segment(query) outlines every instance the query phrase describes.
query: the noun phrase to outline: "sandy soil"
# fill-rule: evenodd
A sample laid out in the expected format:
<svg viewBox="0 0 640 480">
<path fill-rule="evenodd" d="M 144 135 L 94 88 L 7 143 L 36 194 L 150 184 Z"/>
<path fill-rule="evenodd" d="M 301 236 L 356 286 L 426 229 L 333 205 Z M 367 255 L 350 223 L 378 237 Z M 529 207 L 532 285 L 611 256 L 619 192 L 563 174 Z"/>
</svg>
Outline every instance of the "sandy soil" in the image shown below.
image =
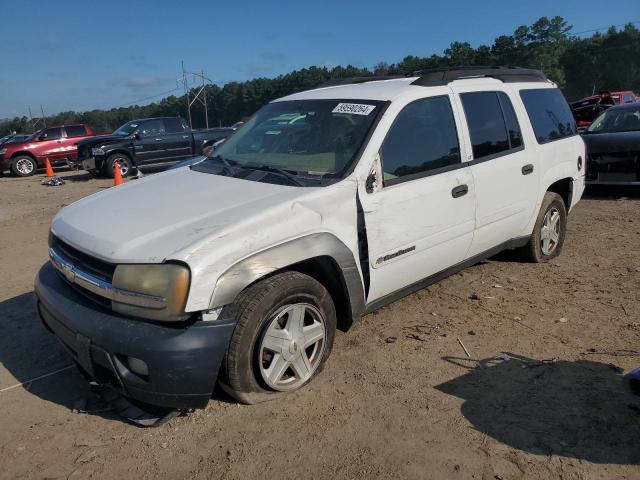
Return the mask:
<svg viewBox="0 0 640 480">
<path fill-rule="evenodd" d="M 327 368 L 309 387 L 280 401 L 254 406 L 240 406 L 218 391 L 206 409 L 178 418 L 158 429 L 140 429 L 108 413 L 89 415 L 71 412 L 74 404 L 88 389 L 74 368 L 0 393 L 0 477 L 5 478 L 315 478 L 544 479 L 640 479 L 640 410 L 620 387 L 620 372 L 640 365 L 640 192 L 609 190 L 589 194 L 572 213 L 564 252 L 556 261 L 545 265 L 519 263 L 505 256 L 482 263 L 366 317 L 348 333 L 339 333 Z M 47 230 L 52 217 L 62 206 L 111 184 L 67 171 L 65 186 L 41 187 L 40 178 L 0 178 L 0 390 L 70 365 L 62 349 L 38 322 L 32 300 L 32 284 L 37 269 L 46 259 Z M 557 360 L 543 363 L 496 359 L 501 352 L 534 360 Z M 458 339 L 473 357 L 468 359 Z"/>
</svg>

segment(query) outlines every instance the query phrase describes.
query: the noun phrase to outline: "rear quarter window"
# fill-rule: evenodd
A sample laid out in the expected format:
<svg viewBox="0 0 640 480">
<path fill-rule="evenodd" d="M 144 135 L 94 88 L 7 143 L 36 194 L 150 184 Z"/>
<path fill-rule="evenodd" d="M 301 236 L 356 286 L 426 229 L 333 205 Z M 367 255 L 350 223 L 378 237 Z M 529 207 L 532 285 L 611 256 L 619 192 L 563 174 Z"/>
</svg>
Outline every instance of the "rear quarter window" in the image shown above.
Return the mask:
<svg viewBox="0 0 640 480">
<path fill-rule="evenodd" d="M 520 91 L 520 95 L 523 102 L 539 145 L 572 136 L 577 135 L 577 130 L 575 122 L 569 106 L 559 89 L 531 89 Z"/>
</svg>

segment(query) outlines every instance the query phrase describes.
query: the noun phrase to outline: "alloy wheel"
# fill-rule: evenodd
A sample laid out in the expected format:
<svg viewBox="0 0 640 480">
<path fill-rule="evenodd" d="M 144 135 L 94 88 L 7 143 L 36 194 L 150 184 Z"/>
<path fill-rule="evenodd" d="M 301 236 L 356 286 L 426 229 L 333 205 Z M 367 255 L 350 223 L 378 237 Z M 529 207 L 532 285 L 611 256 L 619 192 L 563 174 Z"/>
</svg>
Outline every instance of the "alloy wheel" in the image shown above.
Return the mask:
<svg viewBox="0 0 640 480">
<path fill-rule="evenodd" d="M 542 222 L 540 239 L 541 243 L 541 250 L 544 255 L 548 256 L 552 254 L 558 246 L 561 232 L 561 214 L 557 207 L 551 207 L 546 213 Z"/>
<path fill-rule="evenodd" d="M 29 175 L 34 171 L 34 167 L 33 162 L 28 159 L 24 158 L 20 158 L 16 163 L 16 169 L 20 174 L 25 175 Z"/>
<path fill-rule="evenodd" d="M 282 307 L 275 313 L 267 323 L 266 328 L 258 349 L 259 370 L 265 383 L 272 389 L 280 391 L 289 391 L 298 388 L 311 378 L 320 363 L 323 353 L 326 336 L 325 320 L 319 310 L 312 305 L 305 303 L 297 303 Z"/>
</svg>

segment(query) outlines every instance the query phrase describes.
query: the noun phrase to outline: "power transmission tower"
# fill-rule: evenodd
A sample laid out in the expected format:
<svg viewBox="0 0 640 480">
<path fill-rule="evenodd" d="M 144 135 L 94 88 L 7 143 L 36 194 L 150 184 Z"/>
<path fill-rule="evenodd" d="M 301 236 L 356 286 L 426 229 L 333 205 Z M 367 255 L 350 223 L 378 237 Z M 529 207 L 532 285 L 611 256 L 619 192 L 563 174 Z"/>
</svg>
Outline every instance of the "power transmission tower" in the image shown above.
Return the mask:
<svg viewBox="0 0 640 480">
<path fill-rule="evenodd" d="M 206 90 L 207 85 L 211 85 L 213 84 L 212 80 L 207 77 L 203 71 L 199 72 L 186 72 L 184 66 L 184 62 L 182 62 L 182 81 L 185 93 L 189 126 L 193 129 L 192 121 L 191 108 L 194 103 L 198 102 L 204 106 L 206 128 L 209 128 L 208 117 L 208 112 Z M 189 81 L 191 77 L 193 83 L 198 82 L 199 86 L 198 90 L 194 94 L 189 87 Z"/>
<path fill-rule="evenodd" d="M 34 118 L 32 114 L 31 108 L 32 107 L 28 106 L 29 117 L 29 121 L 30 125 L 34 130 L 34 132 L 41 121 L 43 125 L 43 127 L 46 127 L 46 120 L 43 108 L 42 104 L 41 106 L 40 104 L 42 117 L 36 117 Z"/>
</svg>

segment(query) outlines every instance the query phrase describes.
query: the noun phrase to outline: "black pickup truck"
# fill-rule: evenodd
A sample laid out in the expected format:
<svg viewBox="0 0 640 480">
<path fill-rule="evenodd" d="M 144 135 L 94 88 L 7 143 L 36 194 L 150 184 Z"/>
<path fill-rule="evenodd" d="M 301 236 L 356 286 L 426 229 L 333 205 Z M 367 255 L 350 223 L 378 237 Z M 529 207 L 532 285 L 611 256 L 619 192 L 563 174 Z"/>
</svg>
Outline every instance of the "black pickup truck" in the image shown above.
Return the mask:
<svg viewBox="0 0 640 480">
<path fill-rule="evenodd" d="M 103 174 L 113 178 L 114 172 L 114 163 L 118 161 L 123 177 L 129 175 L 134 169 L 155 166 L 170 165 L 189 157 L 207 153 L 213 144 L 231 135 L 236 130 L 232 128 L 217 128 L 198 130 L 191 130 L 185 121 L 178 117 L 162 117 L 133 120 L 123 125 L 108 136 L 91 137 L 78 142 L 78 160 L 69 165 L 73 168 L 81 168 L 95 175 Z"/>
</svg>

